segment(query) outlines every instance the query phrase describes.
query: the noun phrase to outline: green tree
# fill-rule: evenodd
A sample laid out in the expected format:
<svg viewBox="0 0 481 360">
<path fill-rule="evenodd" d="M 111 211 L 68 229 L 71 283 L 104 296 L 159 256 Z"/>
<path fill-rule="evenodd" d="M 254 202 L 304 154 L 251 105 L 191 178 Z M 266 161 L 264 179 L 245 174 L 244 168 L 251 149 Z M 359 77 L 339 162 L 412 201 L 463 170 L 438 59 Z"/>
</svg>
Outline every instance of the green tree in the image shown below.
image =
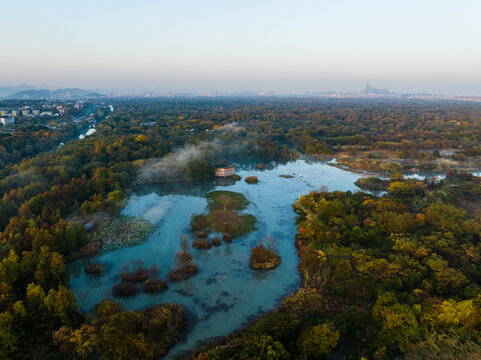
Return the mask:
<svg viewBox="0 0 481 360">
<path fill-rule="evenodd" d="M 283 346 L 280 342 L 276 341 L 270 336 L 264 335 L 260 336 L 247 341 L 243 352 L 239 355 L 239 360 L 286 360 L 290 359 L 289 353 L 285 350 Z"/>
<path fill-rule="evenodd" d="M 339 331 L 335 330 L 332 324 L 328 323 L 323 323 L 309 328 L 301 332 L 297 342 L 297 346 L 300 354 L 300 358 L 305 360 L 314 359 L 329 358 L 331 351 L 338 343 L 340 336 Z"/>
</svg>

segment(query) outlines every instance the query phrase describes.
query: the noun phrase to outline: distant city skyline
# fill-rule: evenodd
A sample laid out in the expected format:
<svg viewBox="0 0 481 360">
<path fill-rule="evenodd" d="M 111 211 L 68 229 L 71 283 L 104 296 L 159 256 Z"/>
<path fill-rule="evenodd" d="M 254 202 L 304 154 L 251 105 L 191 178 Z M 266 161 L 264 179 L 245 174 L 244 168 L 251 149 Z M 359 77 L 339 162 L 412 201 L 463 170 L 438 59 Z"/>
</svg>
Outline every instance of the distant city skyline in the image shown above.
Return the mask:
<svg viewBox="0 0 481 360">
<path fill-rule="evenodd" d="M 27 84 L 40 88 L 120 89 L 134 91 L 197 92 L 222 92 L 265 91 L 287 93 L 301 93 L 319 91 L 353 91 L 364 88 L 367 82 L 380 89 L 389 88 L 392 92 L 473 95 L 481 95 L 481 46 L 479 41 L 481 4 L 480 0 L 462 0 L 455 2 L 444 0 L 393 1 L 377 0 L 316 0 L 279 1 L 267 0 L 232 2 L 221 0 L 138 0 L 112 0 L 75 2 L 58 0 L 18 0 L 2 2 L 2 20 L 0 24 L 0 86 Z"/>
</svg>

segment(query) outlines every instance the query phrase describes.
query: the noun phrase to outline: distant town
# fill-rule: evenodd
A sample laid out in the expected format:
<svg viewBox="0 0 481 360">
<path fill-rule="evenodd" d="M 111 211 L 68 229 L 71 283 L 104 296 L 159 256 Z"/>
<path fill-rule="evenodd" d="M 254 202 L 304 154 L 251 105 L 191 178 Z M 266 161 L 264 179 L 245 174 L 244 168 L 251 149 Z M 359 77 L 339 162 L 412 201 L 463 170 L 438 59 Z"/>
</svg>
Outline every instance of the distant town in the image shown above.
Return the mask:
<svg viewBox="0 0 481 360">
<path fill-rule="evenodd" d="M 39 103 L 36 105 L 12 106 L 4 107 L 0 107 L 0 124 L 4 126 L 14 125 L 16 118 L 24 120 L 27 119 L 42 118 L 46 120 L 50 119 L 53 120 L 67 113 L 65 112 L 77 113 L 84 109 L 84 101 L 76 101 L 78 102 L 55 103 L 49 102 L 43 103 Z"/>
<path fill-rule="evenodd" d="M 76 88 L 58 89 L 54 90 L 40 89 L 36 89 L 27 85 L 13 86 L 0 86 L 0 99 L 11 100 L 44 100 L 53 102 L 72 101 L 102 101 L 107 98 L 115 99 L 138 98 L 183 98 L 206 97 L 212 98 L 221 97 L 296 97 L 303 98 L 310 97 L 314 98 L 361 99 L 388 99 L 411 100 L 437 100 L 481 102 L 481 96 L 467 95 L 448 95 L 424 93 L 398 93 L 386 88 L 377 88 L 368 84 L 364 88 L 353 91 L 313 91 L 292 93 L 281 91 L 268 91 L 264 90 L 252 91 L 199 91 L 195 92 L 165 91 L 145 91 L 105 89 L 103 90 L 87 90 Z"/>
</svg>

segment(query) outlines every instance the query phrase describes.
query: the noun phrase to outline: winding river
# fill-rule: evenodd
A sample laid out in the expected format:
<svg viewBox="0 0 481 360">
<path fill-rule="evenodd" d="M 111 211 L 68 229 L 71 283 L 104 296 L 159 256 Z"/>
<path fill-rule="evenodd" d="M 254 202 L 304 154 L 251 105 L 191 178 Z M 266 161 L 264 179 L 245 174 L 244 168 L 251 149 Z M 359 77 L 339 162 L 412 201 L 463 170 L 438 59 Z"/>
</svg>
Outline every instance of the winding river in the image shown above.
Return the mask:
<svg viewBox="0 0 481 360">
<path fill-rule="evenodd" d="M 95 259 L 106 267 L 104 273 L 96 278 L 86 276 L 82 269 L 87 259 L 82 259 L 68 265 L 71 275 L 71 287 L 77 297 L 80 308 L 85 311 L 91 310 L 93 305 L 106 298 L 112 298 L 111 287 L 118 282 L 122 265 L 133 260 L 142 260 L 147 267 L 155 263 L 161 270 L 160 276 L 167 278 L 167 274 L 174 264 L 174 256 L 179 247 L 179 236 L 188 233 L 191 215 L 205 211 L 207 203 L 204 197 L 207 192 L 214 190 L 226 190 L 243 193 L 251 203 L 245 211 L 256 216 L 258 229 L 247 236 L 208 250 L 191 250 L 199 271 L 197 275 L 183 282 L 171 283 L 166 291 L 155 295 L 141 293 L 134 297 L 117 299 L 124 307 L 133 310 L 163 302 L 176 302 L 185 306 L 189 314 L 189 328 L 183 339 L 172 348 L 166 358 L 172 359 L 179 358 L 203 343 L 241 328 L 261 314 L 274 308 L 283 297 L 300 286 L 300 278 L 297 267 L 299 261 L 294 242 L 296 232 L 295 217 L 292 205 L 299 196 L 327 185 L 328 190 L 358 190 L 354 183 L 360 176 L 320 162 L 312 162 L 303 159 L 285 164 L 275 164 L 264 170 L 256 170 L 252 164 L 237 164 L 237 173 L 243 177 L 254 175 L 259 178 L 259 184 L 251 185 L 242 180 L 230 186 L 223 186 L 214 182 L 203 182 L 192 184 L 171 184 L 141 189 L 131 196 L 122 214 L 140 216 L 157 226 L 156 230 L 144 244 L 133 247 L 120 249 L 100 255 Z M 252 271 L 249 267 L 249 250 L 267 235 L 272 236 L 278 241 L 278 250 L 283 263 L 276 269 L 261 273 Z M 278 175 L 292 175 L 294 178 L 283 178 Z"/>
</svg>

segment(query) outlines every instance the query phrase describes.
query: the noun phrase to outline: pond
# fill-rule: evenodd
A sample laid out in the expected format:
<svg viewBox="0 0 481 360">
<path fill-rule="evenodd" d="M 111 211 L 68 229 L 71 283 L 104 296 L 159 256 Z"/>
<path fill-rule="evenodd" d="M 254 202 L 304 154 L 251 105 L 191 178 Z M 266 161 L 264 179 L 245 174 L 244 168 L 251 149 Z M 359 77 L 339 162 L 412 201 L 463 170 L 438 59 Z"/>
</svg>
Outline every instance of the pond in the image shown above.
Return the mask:
<svg viewBox="0 0 481 360">
<path fill-rule="evenodd" d="M 133 297 L 116 299 L 126 308 L 133 310 L 163 302 L 176 302 L 185 306 L 189 314 L 189 326 L 187 334 L 168 354 L 167 358 L 181 358 L 185 352 L 195 349 L 198 345 L 241 328 L 261 314 L 273 309 L 283 297 L 300 286 L 300 278 L 297 267 L 299 260 L 294 242 L 296 231 L 295 214 L 291 207 L 299 196 L 327 185 L 328 190 L 359 190 L 353 183 L 361 176 L 323 163 L 301 159 L 287 164 L 269 164 L 265 170 L 257 170 L 249 163 L 237 164 L 237 173 L 243 177 L 254 175 L 259 178 L 259 183 L 254 185 L 241 180 L 228 186 L 223 186 L 210 181 L 191 184 L 170 184 L 140 189 L 131 197 L 121 214 L 140 216 L 157 226 L 155 231 L 143 245 L 120 249 L 97 256 L 95 260 L 106 267 L 101 277 L 87 277 L 82 268 L 88 259 L 82 259 L 68 265 L 71 275 L 71 287 L 77 297 L 80 308 L 85 311 L 90 311 L 93 305 L 107 298 L 112 298 L 111 286 L 118 283 L 122 265 L 133 260 L 141 260 L 147 266 L 155 264 L 161 269 L 160 277 L 168 277 L 168 271 L 173 267 L 175 252 L 179 250 L 179 237 L 183 234 L 189 235 L 189 226 L 192 215 L 205 212 L 207 204 L 205 193 L 214 190 L 225 190 L 243 193 L 251 204 L 243 211 L 257 217 L 257 230 L 245 237 L 234 239 L 233 244 L 226 244 L 206 250 L 190 249 L 200 273 L 183 282 L 171 283 L 166 291 L 155 295 L 141 293 Z M 278 243 L 278 251 L 283 263 L 274 270 L 258 273 L 249 268 L 249 257 L 251 248 L 267 235 L 274 237 Z M 278 175 L 292 175 L 294 178 L 283 178 Z"/>
</svg>

